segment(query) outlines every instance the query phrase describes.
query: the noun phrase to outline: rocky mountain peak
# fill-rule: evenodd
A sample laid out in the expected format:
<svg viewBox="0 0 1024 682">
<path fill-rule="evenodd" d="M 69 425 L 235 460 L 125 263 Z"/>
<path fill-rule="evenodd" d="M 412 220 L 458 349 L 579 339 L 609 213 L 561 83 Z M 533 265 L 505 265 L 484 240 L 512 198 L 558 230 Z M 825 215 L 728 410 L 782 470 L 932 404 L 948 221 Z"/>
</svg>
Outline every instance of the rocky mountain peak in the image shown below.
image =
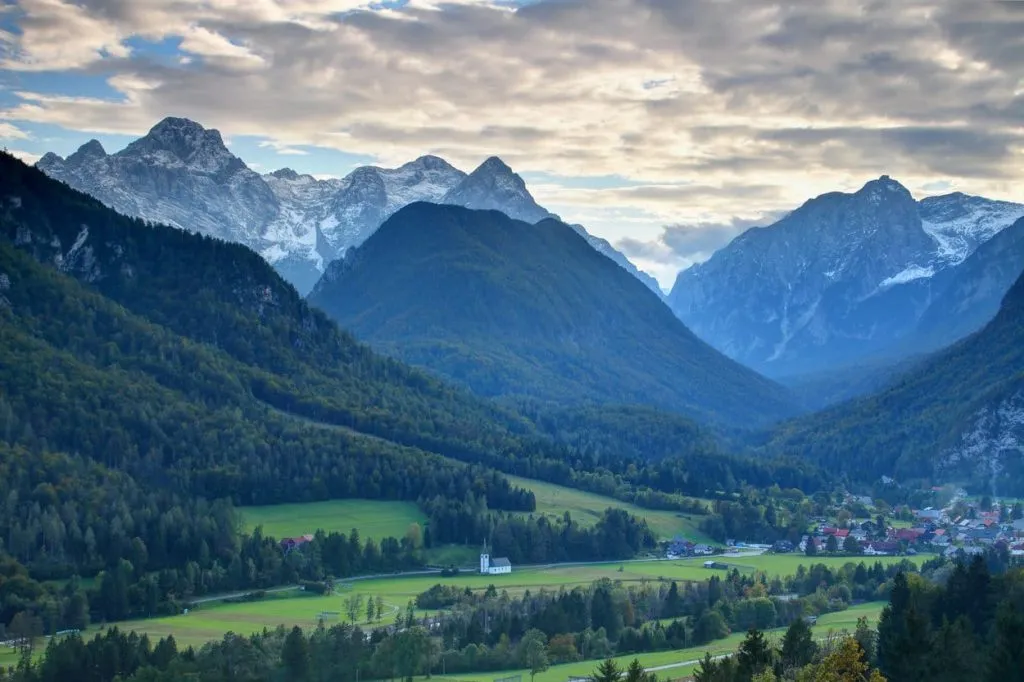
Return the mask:
<svg viewBox="0 0 1024 682">
<path fill-rule="evenodd" d="M 101 143 L 97 139 L 92 139 L 83 145 L 66 159 L 66 163 L 73 165 L 77 165 L 97 159 L 103 158 L 107 156 L 106 152 Z"/>
<path fill-rule="evenodd" d="M 484 210 L 498 210 L 511 217 L 531 224 L 552 216 L 552 214 L 538 205 L 527 188 L 524 180 L 499 158 L 493 155 L 486 160 L 443 198 L 442 203 L 462 205 L 468 208 Z"/>
<path fill-rule="evenodd" d="M 142 138 L 131 143 L 121 154 L 128 155 L 144 155 L 164 152 L 172 155 L 185 164 L 197 164 L 202 167 L 221 166 L 244 167 L 243 163 L 228 150 L 219 131 L 215 129 L 207 129 L 195 122 L 185 118 L 167 117 L 157 124 Z"/>
<path fill-rule="evenodd" d="M 46 152 L 35 165 L 48 174 L 53 170 L 57 169 L 63 166 L 65 161 L 62 157 L 52 152 Z"/>
<path fill-rule="evenodd" d="M 271 176 L 279 179 L 293 181 L 299 179 L 300 175 L 295 170 L 286 167 L 277 170 L 270 173 Z"/>
<path fill-rule="evenodd" d="M 878 179 L 867 182 L 854 196 L 863 197 L 868 197 L 877 200 L 906 200 L 913 201 L 913 197 L 906 187 L 888 175 L 882 175 Z"/>
<path fill-rule="evenodd" d="M 508 165 L 498 156 L 489 157 L 474 170 L 472 174 L 481 175 L 493 175 L 497 174 L 516 175 Z"/>
<path fill-rule="evenodd" d="M 445 160 L 437 156 L 431 155 L 423 155 L 412 161 L 402 165 L 399 170 L 447 171 L 458 172 L 454 167 Z"/>
</svg>

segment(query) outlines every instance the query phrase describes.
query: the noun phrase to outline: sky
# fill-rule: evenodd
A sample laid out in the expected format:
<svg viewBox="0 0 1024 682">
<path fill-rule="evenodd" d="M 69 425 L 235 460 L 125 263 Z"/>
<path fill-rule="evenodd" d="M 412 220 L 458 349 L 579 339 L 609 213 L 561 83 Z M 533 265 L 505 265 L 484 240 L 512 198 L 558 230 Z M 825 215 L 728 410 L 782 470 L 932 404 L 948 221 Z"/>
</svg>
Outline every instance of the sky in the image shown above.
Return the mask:
<svg viewBox="0 0 1024 682">
<path fill-rule="evenodd" d="M 954 191 L 1024 201 L 1024 3 L 818 0 L 788 4 L 723 0 L 389 0 L 10 0 L 0 7 L 0 144 L 30 161 L 51 150 L 65 156 L 93 136 L 113 153 L 170 114 L 221 130 L 232 151 L 261 173 L 285 166 L 320 176 L 342 176 L 361 164 L 397 165 L 430 152 L 467 171 L 496 154 L 521 174 L 542 206 L 610 241 L 668 288 L 679 270 L 704 260 L 747 227 L 765 225 L 814 196 L 830 191 L 852 191 L 879 175 L 890 174 L 918 196 Z"/>
</svg>

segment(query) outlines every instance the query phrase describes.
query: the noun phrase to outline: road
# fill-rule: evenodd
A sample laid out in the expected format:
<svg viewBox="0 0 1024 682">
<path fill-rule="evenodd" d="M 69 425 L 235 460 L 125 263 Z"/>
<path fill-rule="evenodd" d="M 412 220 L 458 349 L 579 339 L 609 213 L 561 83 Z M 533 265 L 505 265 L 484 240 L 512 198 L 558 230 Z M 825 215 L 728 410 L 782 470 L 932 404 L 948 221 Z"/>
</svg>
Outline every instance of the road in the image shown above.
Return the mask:
<svg viewBox="0 0 1024 682">
<path fill-rule="evenodd" d="M 589 566 L 672 561 L 661 557 L 634 559 L 616 561 L 602 560 L 598 561 L 537 564 L 518 564 L 519 569 L 542 569 L 567 568 Z M 420 570 L 372 574 L 335 580 L 335 585 L 340 587 L 353 582 L 386 578 L 411 577 L 429 575 L 439 575 L 443 569 L 429 568 Z M 288 585 L 269 588 L 240 591 L 203 597 L 190 600 L 188 604 L 193 605 L 240 598 L 255 592 L 278 593 L 299 589 L 299 585 Z M 740 552 L 732 552 L 709 557 L 709 559 L 735 559 L 758 555 L 764 553 L 765 549 L 751 549 Z M 476 574 L 476 566 L 459 569 L 464 573 Z"/>
</svg>

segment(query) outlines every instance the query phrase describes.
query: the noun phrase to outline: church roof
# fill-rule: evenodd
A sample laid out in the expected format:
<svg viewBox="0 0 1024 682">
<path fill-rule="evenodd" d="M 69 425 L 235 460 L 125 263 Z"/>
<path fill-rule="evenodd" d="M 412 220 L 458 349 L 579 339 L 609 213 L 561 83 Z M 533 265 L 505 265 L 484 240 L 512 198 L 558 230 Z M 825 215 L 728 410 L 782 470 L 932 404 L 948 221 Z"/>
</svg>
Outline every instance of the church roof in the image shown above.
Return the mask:
<svg viewBox="0 0 1024 682">
<path fill-rule="evenodd" d="M 491 561 L 491 565 L 498 567 L 511 567 L 511 564 L 508 558 L 496 558 Z"/>
</svg>

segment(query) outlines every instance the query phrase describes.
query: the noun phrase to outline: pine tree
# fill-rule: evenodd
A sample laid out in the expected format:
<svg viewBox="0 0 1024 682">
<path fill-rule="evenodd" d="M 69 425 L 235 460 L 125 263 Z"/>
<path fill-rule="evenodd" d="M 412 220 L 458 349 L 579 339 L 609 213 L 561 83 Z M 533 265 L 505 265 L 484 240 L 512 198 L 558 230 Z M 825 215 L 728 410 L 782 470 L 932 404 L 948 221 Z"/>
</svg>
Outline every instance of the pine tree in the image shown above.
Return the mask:
<svg viewBox="0 0 1024 682">
<path fill-rule="evenodd" d="M 817 650 L 817 646 L 813 639 L 812 632 L 806 621 L 802 618 L 798 618 L 791 623 L 784 636 L 781 651 L 781 660 L 785 670 L 800 668 L 808 664 L 812 661 Z"/>
<path fill-rule="evenodd" d="M 772 666 L 774 651 L 765 638 L 763 633 L 752 627 L 748 632 L 746 637 L 740 645 L 736 655 L 736 660 L 741 680 L 748 680 Z"/>
<path fill-rule="evenodd" d="M 984 677 L 987 682 L 1021 682 L 1024 678 L 1024 617 L 1011 604 L 1004 604 L 999 610 L 996 618 L 995 639 L 988 656 Z"/>
<path fill-rule="evenodd" d="M 600 664 L 595 672 L 590 677 L 590 682 L 620 682 L 622 672 L 614 659 L 607 659 Z"/>
<path fill-rule="evenodd" d="M 281 661 L 288 674 L 288 679 L 300 682 L 306 679 L 309 671 L 309 652 L 308 641 L 300 628 L 295 625 L 286 637 L 281 650 Z"/>
</svg>

